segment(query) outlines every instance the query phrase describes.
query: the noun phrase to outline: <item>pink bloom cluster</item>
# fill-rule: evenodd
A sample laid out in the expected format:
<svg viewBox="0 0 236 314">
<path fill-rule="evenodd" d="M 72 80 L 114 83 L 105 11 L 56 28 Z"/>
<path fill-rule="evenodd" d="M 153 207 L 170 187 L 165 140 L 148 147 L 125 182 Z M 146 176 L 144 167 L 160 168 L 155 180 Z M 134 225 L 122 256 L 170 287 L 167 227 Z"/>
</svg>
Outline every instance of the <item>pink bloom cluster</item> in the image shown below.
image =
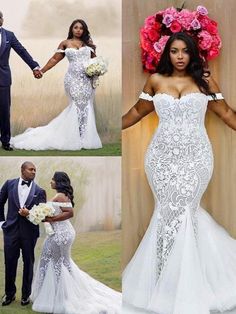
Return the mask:
<svg viewBox="0 0 236 314">
<path fill-rule="evenodd" d="M 208 10 L 203 6 L 198 6 L 196 11 L 190 11 L 186 9 L 178 10 L 173 7 L 160 11 L 153 15 L 146 18 L 143 26 L 140 31 L 140 41 L 142 53 L 142 61 L 144 69 L 149 72 L 154 72 L 165 47 L 167 41 L 172 34 L 178 32 L 185 32 L 196 40 L 202 57 L 206 61 L 210 60 L 218 56 L 221 46 L 221 39 L 219 35 L 216 22 L 208 17 Z"/>
</svg>

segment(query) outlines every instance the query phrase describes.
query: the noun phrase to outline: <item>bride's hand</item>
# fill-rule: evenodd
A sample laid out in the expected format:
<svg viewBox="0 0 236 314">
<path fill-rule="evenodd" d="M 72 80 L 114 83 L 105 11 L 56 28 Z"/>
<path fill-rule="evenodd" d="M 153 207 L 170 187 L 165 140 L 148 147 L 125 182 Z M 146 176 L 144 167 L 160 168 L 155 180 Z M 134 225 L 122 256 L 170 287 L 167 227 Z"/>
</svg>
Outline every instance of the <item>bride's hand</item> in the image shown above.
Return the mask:
<svg viewBox="0 0 236 314">
<path fill-rule="evenodd" d="M 46 218 L 42 221 L 45 222 L 52 222 L 53 221 L 53 217 L 44 217 Z"/>
<path fill-rule="evenodd" d="M 34 77 L 38 79 L 42 78 L 43 74 L 40 69 L 36 69 L 34 70 L 33 71 Z"/>
</svg>

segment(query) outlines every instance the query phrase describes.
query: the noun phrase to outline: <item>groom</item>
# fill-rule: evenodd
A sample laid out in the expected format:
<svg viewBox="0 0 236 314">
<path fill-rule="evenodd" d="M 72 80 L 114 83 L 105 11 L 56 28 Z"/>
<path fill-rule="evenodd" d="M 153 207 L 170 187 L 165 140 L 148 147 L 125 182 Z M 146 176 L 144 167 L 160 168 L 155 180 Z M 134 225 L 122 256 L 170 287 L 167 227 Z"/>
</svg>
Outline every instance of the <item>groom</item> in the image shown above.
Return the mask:
<svg viewBox="0 0 236 314">
<path fill-rule="evenodd" d="M 10 144 L 11 133 L 10 128 L 10 113 L 11 97 L 10 93 L 11 79 L 11 73 L 9 65 L 9 61 L 10 51 L 12 47 L 15 51 L 24 61 L 32 70 L 35 78 L 41 78 L 42 75 L 39 69 L 39 64 L 32 59 L 31 55 L 27 51 L 21 44 L 17 39 L 13 33 L 7 30 L 2 27 L 3 23 L 3 15 L 0 10 L 0 136 L 1 134 L 0 140 L 2 143 L 2 148 L 7 151 L 13 150 Z"/>
<path fill-rule="evenodd" d="M 4 221 L 2 227 L 4 238 L 5 277 L 5 299 L 2 303 L 2 306 L 6 306 L 15 300 L 16 287 L 15 283 L 18 259 L 22 251 L 23 263 L 23 273 L 22 292 L 21 305 L 26 305 L 30 302 L 29 297 L 31 293 L 31 287 L 33 275 L 34 255 L 34 249 L 37 239 L 39 236 L 39 227 L 33 224 L 26 218 L 21 215 L 21 211 L 25 209 L 25 208 L 30 209 L 35 205 L 46 202 L 46 192 L 34 182 L 36 171 L 35 165 L 31 162 L 25 161 L 21 167 L 21 177 L 16 179 L 7 180 L 2 187 L 0 193 L 0 221 Z M 8 200 L 8 207 L 6 217 L 4 213 L 4 206 Z"/>
</svg>

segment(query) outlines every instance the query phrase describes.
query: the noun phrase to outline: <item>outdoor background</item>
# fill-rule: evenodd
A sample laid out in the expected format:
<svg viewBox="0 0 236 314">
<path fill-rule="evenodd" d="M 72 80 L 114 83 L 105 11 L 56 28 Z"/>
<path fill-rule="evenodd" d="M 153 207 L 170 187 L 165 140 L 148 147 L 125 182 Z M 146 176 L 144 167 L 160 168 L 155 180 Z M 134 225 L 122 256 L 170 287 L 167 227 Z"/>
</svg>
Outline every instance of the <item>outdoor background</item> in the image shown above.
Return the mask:
<svg viewBox="0 0 236 314">
<path fill-rule="evenodd" d="M 154 113 L 141 120 L 142 122 L 123 132 L 122 143 L 122 164 L 123 168 L 122 183 L 123 239 L 122 246 L 123 260 L 124 267 L 133 255 L 150 221 L 154 206 L 152 193 L 147 182 L 143 167 L 145 151 L 158 122 Z M 230 234 L 236 237 L 236 212 L 235 208 L 236 200 L 235 186 L 236 170 L 236 132 L 227 127 L 214 113 L 208 113 L 206 119 L 207 130 L 212 144 L 215 158 L 214 174 L 206 193 L 202 204 L 218 222 L 225 227 Z M 135 104 L 142 89 L 147 76 L 142 70 L 139 42 L 139 31 L 146 17 L 170 6 L 181 7 L 184 1 L 176 0 L 122 0 L 123 14 L 123 79 L 123 113 L 127 112 L 131 106 Z M 236 1 L 232 0 L 225 1 L 221 0 L 187 0 L 184 7 L 194 11 L 198 5 L 204 5 L 208 9 L 210 17 L 218 22 L 219 29 L 223 45 L 220 56 L 209 65 L 213 76 L 219 84 L 222 92 L 228 104 L 236 111 L 236 90 L 235 86 L 236 64 L 235 58 L 236 42 L 233 32 L 235 25 Z"/>
<path fill-rule="evenodd" d="M 62 157 L 58 158 L 52 157 L 33 157 L 29 159 L 36 165 L 37 170 L 35 182 L 47 191 L 47 200 L 50 200 L 56 192 L 50 188 L 50 181 L 55 171 L 65 171 L 71 179 L 71 183 L 74 189 L 75 202 L 74 211 L 74 216 L 71 220 L 77 234 L 77 236 L 72 246 L 72 258 L 79 267 L 93 277 L 114 289 L 121 290 L 120 273 L 121 239 L 121 188 L 120 184 L 121 178 L 121 157 Z M 0 159 L 0 187 L 8 179 L 16 178 L 20 176 L 20 166 L 27 159 L 20 157 L 11 157 L 7 159 L 2 157 Z M 8 314 L 11 313 L 33 313 L 30 305 L 25 308 L 20 306 L 22 270 L 22 263 L 20 258 L 17 280 L 17 301 L 5 308 L 0 309 L 0 313 Z M 4 296 L 4 269 L 3 240 L 2 231 L 0 231 L 0 295 Z M 36 266 L 39 256 L 45 236 L 44 228 L 42 226 L 41 234 L 36 247 Z M 5 208 L 7 211 L 7 204 Z"/>
<path fill-rule="evenodd" d="M 111 143 L 118 143 L 120 139 L 121 90 L 121 0 L 110 1 L 106 0 L 95 1 L 91 0 L 53 0 L 49 1 L 41 0 L 23 0 L 19 1 L 9 0 L 2 0 L 0 9 L 4 16 L 4 27 L 14 32 L 16 36 L 39 64 L 43 66 L 54 53 L 61 41 L 67 38 L 68 30 L 72 21 L 78 18 L 84 19 L 88 25 L 93 40 L 97 47 L 97 54 L 107 59 L 109 63 L 108 72 L 100 78 L 100 86 L 96 89 L 95 111 L 98 131 L 104 144 Z M 51 70 L 45 74 L 41 80 L 34 79 L 30 69 L 13 50 L 10 60 L 13 75 L 11 116 L 12 136 L 22 132 L 27 128 L 46 124 L 53 118 L 59 114 L 68 104 L 68 100 L 64 92 L 64 76 L 67 70 L 68 62 L 65 58 Z"/>
</svg>

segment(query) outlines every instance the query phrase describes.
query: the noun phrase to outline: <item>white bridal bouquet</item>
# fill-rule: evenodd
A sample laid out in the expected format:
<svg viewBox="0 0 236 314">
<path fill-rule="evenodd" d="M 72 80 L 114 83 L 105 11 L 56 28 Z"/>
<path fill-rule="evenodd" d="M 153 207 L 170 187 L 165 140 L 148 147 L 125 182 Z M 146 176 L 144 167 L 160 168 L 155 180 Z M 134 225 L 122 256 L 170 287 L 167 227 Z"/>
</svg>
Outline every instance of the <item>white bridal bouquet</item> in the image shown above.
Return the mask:
<svg viewBox="0 0 236 314">
<path fill-rule="evenodd" d="M 36 225 L 37 225 L 41 222 L 47 217 L 52 217 L 55 211 L 55 210 L 52 206 L 47 203 L 41 203 L 38 205 L 34 205 L 30 211 L 29 210 L 29 214 L 28 218 L 30 222 Z M 47 234 L 49 235 L 53 235 L 54 233 L 54 231 L 50 223 L 48 222 L 44 222 L 45 229 Z"/>
<path fill-rule="evenodd" d="M 103 75 L 107 72 L 108 66 L 108 62 L 101 56 L 100 56 L 93 58 L 89 59 L 89 60 L 85 65 L 85 70 L 86 74 L 90 77 Z"/>
</svg>

